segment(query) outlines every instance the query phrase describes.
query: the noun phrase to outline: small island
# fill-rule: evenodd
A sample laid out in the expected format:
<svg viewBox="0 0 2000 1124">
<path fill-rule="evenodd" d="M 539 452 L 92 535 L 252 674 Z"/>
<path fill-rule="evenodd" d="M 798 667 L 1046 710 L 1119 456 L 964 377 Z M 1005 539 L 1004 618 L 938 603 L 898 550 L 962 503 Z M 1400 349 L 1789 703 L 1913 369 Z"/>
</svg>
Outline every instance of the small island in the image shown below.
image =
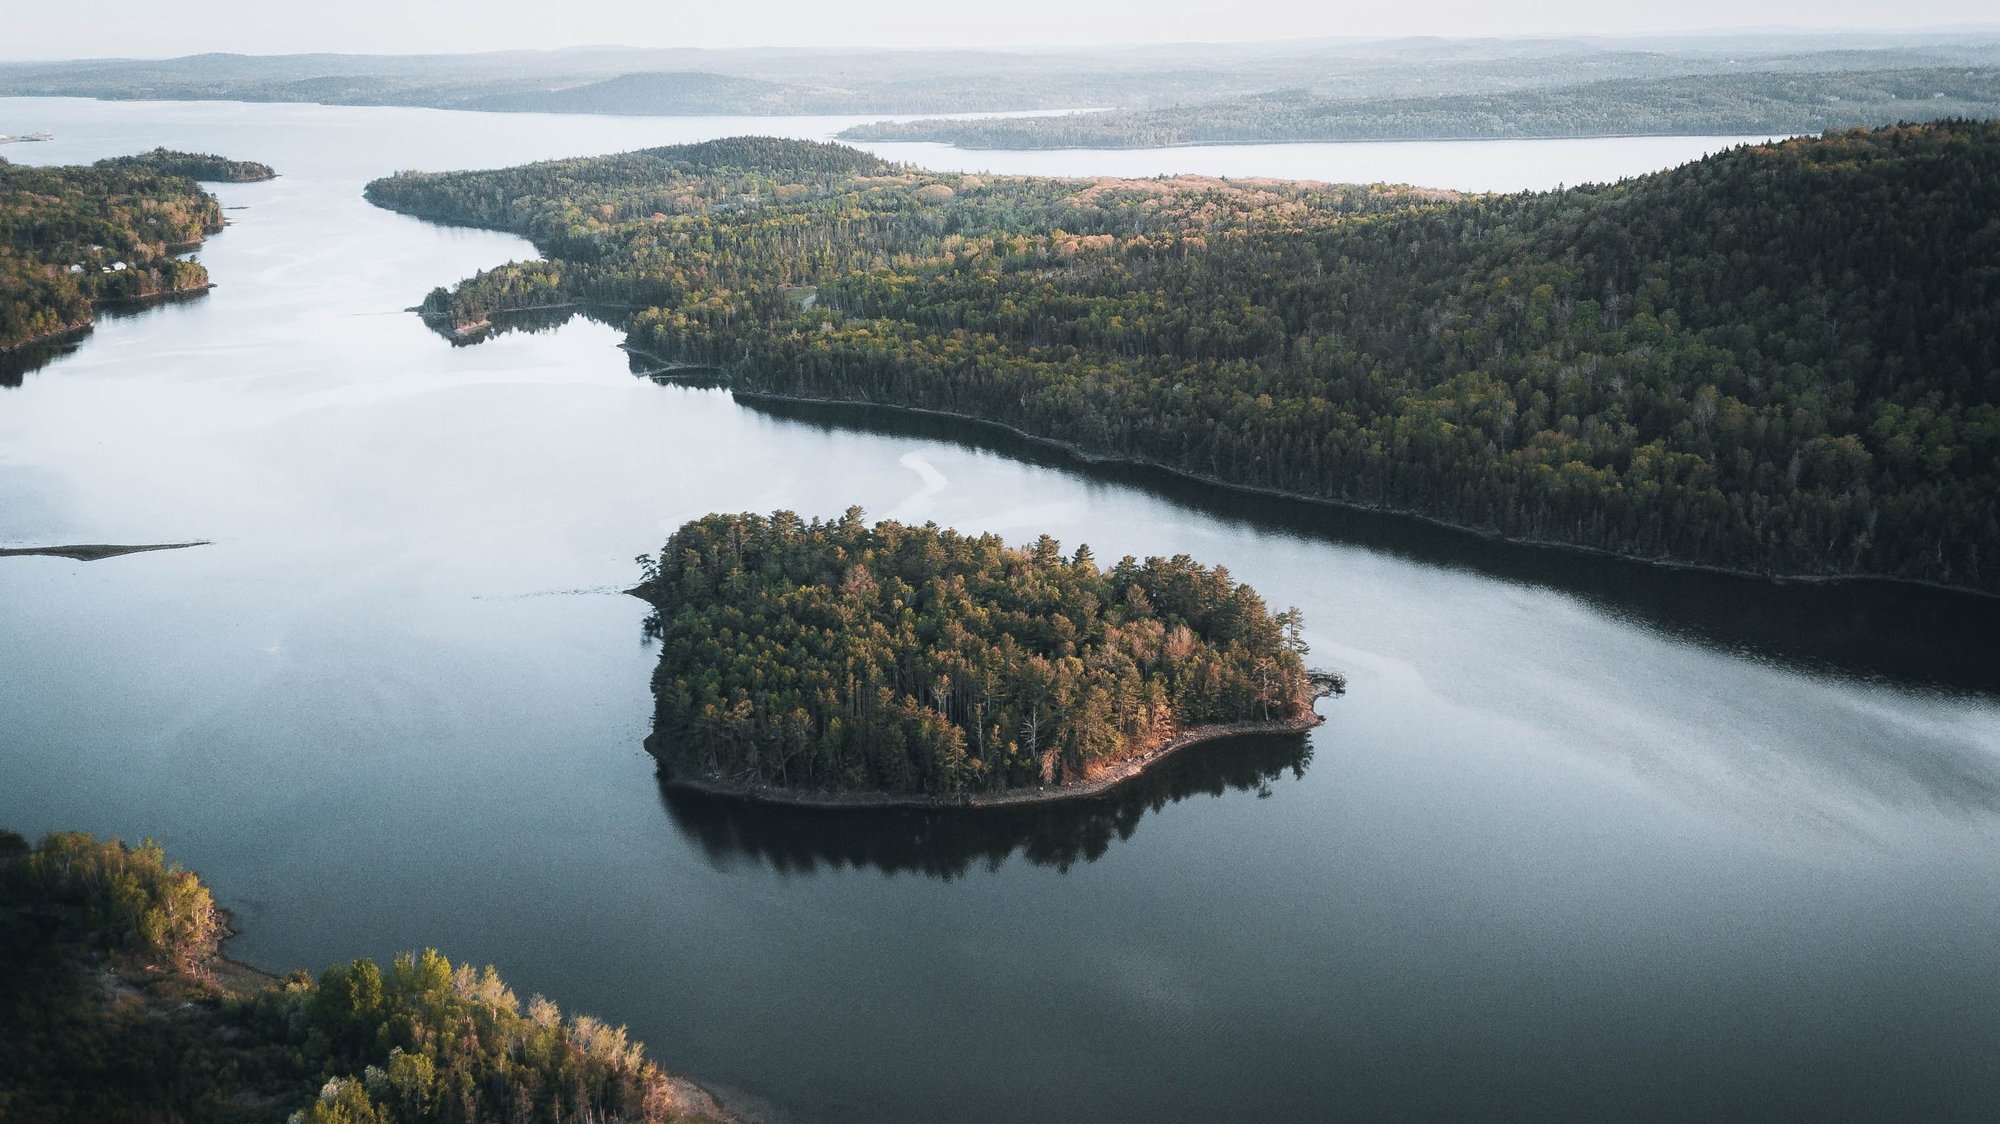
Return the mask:
<svg viewBox="0 0 2000 1124">
<path fill-rule="evenodd" d="M 244 183 L 269 181 L 278 175 L 270 166 L 259 162 L 233 160 L 216 154 L 179 152 L 161 146 L 137 155 L 109 158 L 97 161 L 93 166 L 102 169 L 144 170 L 205 182 Z"/>
<path fill-rule="evenodd" d="M 657 609 L 647 628 L 663 648 L 654 679 L 655 723 L 647 743 L 668 785 L 775 802 L 843 807 L 1021 803 L 1099 793 L 1186 745 L 1242 734 L 1304 732 L 1319 724 L 1315 698 L 1339 688 L 1338 678 L 1308 672 L 1298 610 L 1270 613 L 1254 589 L 1188 557 L 1126 559 L 1100 570 L 1086 546 L 1067 556 L 1050 536 L 1016 549 L 997 537 L 887 521 L 870 524 L 852 507 L 839 519 L 805 521 L 793 513 L 707 515 L 676 530 L 635 591 Z"/>
<path fill-rule="evenodd" d="M 221 203 L 197 183 L 190 173 L 227 178 L 269 178 L 269 167 L 158 149 L 148 154 L 102 161 L 92 166 L 32 167 L 0 160 L 0 286 L 8 295 L 0 304 L 0 354 L 79 333 L 91 326 L 96 310 L 189 296 L 210 288 L 208 271 L 199 262 L 179 257 L 224 227 Z"/>
</svg>

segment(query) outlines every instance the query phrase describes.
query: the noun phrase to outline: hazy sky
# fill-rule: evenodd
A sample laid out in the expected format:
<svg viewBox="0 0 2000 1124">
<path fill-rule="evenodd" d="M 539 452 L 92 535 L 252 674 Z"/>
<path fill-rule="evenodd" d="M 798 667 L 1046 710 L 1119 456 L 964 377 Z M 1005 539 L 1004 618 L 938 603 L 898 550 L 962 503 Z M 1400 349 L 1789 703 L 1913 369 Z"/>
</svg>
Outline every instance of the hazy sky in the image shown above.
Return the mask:
<svg viewBox="0 0 2000 1124">
<path fill-rule="evenodd" d="M 261 53 L 332 51 L 387 53 L 462 51 L 615 43 L 645 46 L 850 46 L 1037 45 L 1285 38 L 1342 35 L 1481 35 L 1568 32 L 1620 33 L 1758 27 L 1899 28 L 1993 22 L 1993 0 L 1680 0 L 1674 3 L 1608 3 L 1604 0 L 1429 0 L 1338 4 L 1305 0 L 1006 0 L 998 3 L 957 0 L 699 0 L 482 0 L 478 3 L 391 0 L 12 0 L 0 22 L 0 58 L 63 58 L 112 55 L 154 57 L 210 51 Z"/>
</svg>

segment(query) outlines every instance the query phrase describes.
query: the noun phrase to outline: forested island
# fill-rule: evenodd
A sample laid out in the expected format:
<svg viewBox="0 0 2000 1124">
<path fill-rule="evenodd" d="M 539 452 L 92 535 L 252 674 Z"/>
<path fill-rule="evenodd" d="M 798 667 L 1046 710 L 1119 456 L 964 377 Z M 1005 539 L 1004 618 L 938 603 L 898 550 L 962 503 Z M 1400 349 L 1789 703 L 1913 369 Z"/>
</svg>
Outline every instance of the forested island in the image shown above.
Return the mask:
<svg viewBox="0 0 2000 1124">
<path fill-rule="evenodd" d="M 227 172 L 268 167 L 158 149 L 148 154 L 102 161 L 92 166 L 35 167 L 0 160 L 0 286 L 7 298 L 0 302 L 0 353 L 88 328 L 98 307 L 168 298 L 203 291 L 210 285 L 207 270 L 198 262 L 177 257 L 224 227 L 221 203 L 189 177 L 191 172 Z"/>
<path fill-rule="evenodd" d="M 1169 107 L 1037 117 L 887 121 L 852 127 L 839 134 L 842 139 L 937 141 L 972 149 L 1133 148 L 1209 144 L 1333 141 L 1510 139 L 1655 135 L 1783 135 L 1961 117 L 2000 117 L 2000 68 L 1934 68 L 1803 73 L 1790 70 L 1616 79 L 1570 85 L 1386 98 L 1340 97 L 1299 89 Z"/>
<path fill-rule="evenodd" d="M 647 743 L 669 784 L 785 802 L 864 805 L 938 802 L 1005 803 L 1095 792 L 1188 744 L 1232 734 L 1304 731 L 1319 723 L 1312 706 L 1321 688 L 1304 668 L 1297 610 L 1272 615 L 1252 589 L 1187 557 L 1126 559 L 1103 571 L 1083 546 L 1069 556 L 1047 535 L 1028 547 L 1010 548 L 997 536 L 864 520 L 858 508 L 835 520 L 806 522 L 790 512 L 707 516 L 682 526 L 646 566 L 639 594 L 656 607 L 648 628 L 662 648 L 654 679 L 655 723 Z"/>
<path fill-rule="evenodd" d="M 539 994 L 524 1005 L 493 969 L 452 962 L 433 950 L 399 956 L 385 971 L 367 958 L 277 980 L 220 956 L 226 921 L 208 887 L 150 843 L 135 848 L 77 833 L 53 833 L 31 847 L 20 835 L 0 830 L 0 1016 L 0 1120 L 171 1121 L 391 1124 L 501 1120 L 554 1124 L 585 1120 L 616 1124 L 737 1120 L 696 1085 L 663 1073 L 624 1032 L 587 1015 L 566 1017 Z"/>
<path fill-rule="evenodd" d="M 1408 189 L 1194 179 L 1063 180 L 928 173 L 838 146 L 750 137 L 485 172 L 399 175 L 368 186 L 372 201 L 416 215 L 521 232 L 547 259 L 503 266 L 427 297 L 424 309 L 447 334 L 520 308 L 590 302 L 626 324 L 632 346 L 671 360 L 722 367 L 738 393 L 887 404 L 997 423 L 1092 455 L 1149 463 L 1222 484 L 1411 513 L 1511 538 L 1771 575 L 1891 577 L 2000 592 L 2000 276 L 1993 214 L 2000 213 L 2000 123 L 1956 121 L 1831 134 L 1745 148 L 1618 184 L 1476 199 Z"/>
<path fill-rule="evenodd" d="M 148 152 L 131 156 L 109 158 L 97 161 L 94 166 L 101 169 L 126 170 L 145 170 L 205 182 L 245 183 L 266 181 L 275 178 L 277 173 L 268 165 L 259 162 L 234 160 L 213 154 L 180 152 L 158 147 Z"/>
</svg>

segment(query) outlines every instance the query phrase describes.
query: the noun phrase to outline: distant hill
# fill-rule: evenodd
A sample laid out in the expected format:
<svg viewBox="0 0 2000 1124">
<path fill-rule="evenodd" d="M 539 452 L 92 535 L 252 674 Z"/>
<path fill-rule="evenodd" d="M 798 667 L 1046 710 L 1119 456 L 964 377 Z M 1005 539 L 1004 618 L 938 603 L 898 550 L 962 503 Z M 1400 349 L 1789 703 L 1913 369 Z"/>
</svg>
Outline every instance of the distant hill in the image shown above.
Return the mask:
<svg viewBox="0 0 2000 1124">
<path fill-rule="evenodd" d="M 730 112 L 929 114 L 1100 107 L 1141 110 L 1271 97 L 1271 91 L 1291 91 L 1305 99 L 1425 98 L 1696 75 L 2000 66 L 2000 27 L 1980 32 L 1671 36 L 1644 38 L 1484 38 L 1332 39 L 1055 50 L 659 49 L 604 47 L 450 55 L 313 54 L 265 56 L 213 53 L 169 59 L 94 59 L 0 64 L 0 96 L 75 96 L 114 99 L 202 99 L 595 113 Z"/>
<path fill-rule="evenodd" d="M 1582 84 L 1436 96 L 1364 99 L 1331 98 L 1300 89 L 1159 109 L 1038 117 L 876 123 L 847 129 L 842 139 L 939 141 L 973 149 L 1130 148 L 1202 144 L 1429 139 L 1495 139 L 1641 135 L 1783 135 L 1959 117 L 2000 116 L 2000 67 L 1944 68 L 1812 72 L 1777 71 L 1601 81 Z"/>
<path fill-rule="evenodd" d="M 840 91 L 830 92 L 752 79 L 697 72 L 631 73 L 589 84 L 550 91 L 526 91 L 472 98 L 462 103 L 460 108 L 485 111 L 570 113 L 612 115 L 673 115 L 793 113 L 817 98 L 839 97 Z"/>
</svg>

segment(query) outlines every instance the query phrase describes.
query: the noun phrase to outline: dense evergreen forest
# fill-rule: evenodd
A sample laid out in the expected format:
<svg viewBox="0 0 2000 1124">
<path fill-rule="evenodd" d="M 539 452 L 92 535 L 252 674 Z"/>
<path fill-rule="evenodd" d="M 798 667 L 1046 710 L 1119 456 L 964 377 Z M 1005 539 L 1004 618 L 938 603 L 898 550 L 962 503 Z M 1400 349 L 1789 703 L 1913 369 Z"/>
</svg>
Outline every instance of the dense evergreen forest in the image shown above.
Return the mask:
<svg viewBox="0 0 2000 1124">
<path fill-rule="evenodd" d="M 223 226 L 221 205 L 191 178 L 167 168 L 216 158 L 156 150 L 143 156 L 104 161 L 95 166 L 33 167 L 0 160 L 0 319 L 0 352 L 86 327 L 97 305 L 136 301 L 201 290 L 209 284 L 206 269 L 197 262 L 174 258 Z"/>
<path fill-rule="evenodd" d="M 78 833 L 51 834 L 31 848 L 18 834 L 0 832 L 0 1094 L 0 1120 L 50 1122 L 264 1122 L 289 1119 L 294 1124 L 403 1124 L 421 1121 L 634 1122 L 726 1118 L 700 1090 L 663 1074 L 624 1033 L 588 1016 L 564 1017 L 540 995 L 523 1005 L 493 970 L 452 963 L 434 951 L 398 957 L 386 971 L 364 959 L 276 982 L 220 958 L 216 944 L 225 930 L 209 889 L 151 844 L 136 848 Z"/>
<path fill-rule="evenodd" d="M 1218 724 L 1310 721 L 1315 688 L 1302 663 L 1297 611 L 1271 615 L 1253 590 L 1185 556 L 1124 560 L 1101 571 L 1085 546 L 1066 557 L 1052 538 L 1012 550 L 999 537 L 863 520 L 857 508 L 836 520 L 804 522 L 794 514 L 705 516 L 678 529 L 647 567 L 641 593 L 657 607 L 651 629 L 661 643 L 652 749 L 667 776 L 790 789 L 954 797 L 1087 780 L 1107 766 L 1147 754 L 1180 733 Z"/>
<path fill-rule="evenodd" d="M 548 259 L 507 265 L 428 296 L 424 307 L 447 331 L 516 308 L 580 300 L 625 309 L 632 344 L 666 358 L 724 366 L 738 391 L 917 406 L 1001 423 L 1096 454 L 1139 459 L 1231 484 L 1408 511 L 1508 536 L 1777 575 L 1884 575 L 2000 592 L 2000 272 L 2000 123 L 1950 122 L 1832 134 L 1740 149 L 1614 185 L 1464 200 L 1420 191 L 1192 179 L 1077 181 L 923 173 L 837 146 L 746 138 L 487 172 L 401 175 L 369 186 L 373 201 L 409 213 L 524 232 Z"/>
<path fill-rule="evenodd" d="M 848 128 L 842 139 L 941 141 L 976 150 L 1087 147 L 1132 148 L 1196 144 L 1423 139 L 1491 139 L 1683 134 L 1770 136 L 1961 117 L 2000 117 L 2000 68 L 1942 68 L 1806 73 L 1775 71 L 1599 81 L 1573 85 L 1388 98 L 1331 97 L 1304 89 L 1162 108 L 1055 116 L 883 122 Z"/>
<path fill-rule="evenodd" d="M 276 173 L 270 166 L 257 162 L 232 160 L 215 154 L 179 152 L 160 147 L 139 155 L 110 158 L 97 161 L 94 166 L 102 169 L 125 170 L 148 170 L 169 176 L 176 176 L 199 181 L 240 183 L 257 182 L 275 178 Z"/>
</svg>

